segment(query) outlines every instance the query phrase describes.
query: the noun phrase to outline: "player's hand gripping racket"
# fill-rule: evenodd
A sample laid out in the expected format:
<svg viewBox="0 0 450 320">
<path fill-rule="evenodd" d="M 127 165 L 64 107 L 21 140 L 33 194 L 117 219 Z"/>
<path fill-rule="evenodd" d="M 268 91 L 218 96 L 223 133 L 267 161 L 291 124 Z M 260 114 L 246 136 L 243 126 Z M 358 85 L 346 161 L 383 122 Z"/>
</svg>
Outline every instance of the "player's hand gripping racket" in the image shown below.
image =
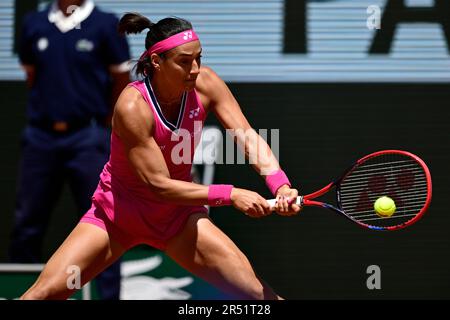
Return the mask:
<svg viewBox="0 0 450 320">
<path fill-rule="evenodd" d="M 303 206 L 317 206 L 327 208 L 343 215 L 354 222 L 364 227 L 377 230 L 394 230 L 406 227 L 414 223 L 421 218 L 426 211 L 431 201 L 432 191 L 432 185 L 430 172 L 423 160 L 409 152 L 397 150 L 385 150 L 370 154 L 357 161 L 345 171 L 343 175 L 323 188 L 313 193 L 298 197 L 296 203 Z M 375 200 L 385 196 L 391 198 L 395 204 L 395 211 L 383 215 L 376 211 L 374 207 Z M 329 191 L 335 186 L 337 203 L 335 205 L 313 200 Z M 276 203 L 275 198 L 267 201 L 273 207 Z"/>
</svg>

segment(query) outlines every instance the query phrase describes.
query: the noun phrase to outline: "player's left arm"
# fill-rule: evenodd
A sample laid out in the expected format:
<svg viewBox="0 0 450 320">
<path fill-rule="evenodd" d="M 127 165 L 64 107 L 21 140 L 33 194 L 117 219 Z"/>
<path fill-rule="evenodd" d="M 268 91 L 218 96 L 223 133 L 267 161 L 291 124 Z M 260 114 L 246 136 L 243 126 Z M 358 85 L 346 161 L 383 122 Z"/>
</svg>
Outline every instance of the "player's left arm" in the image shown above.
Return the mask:
<svg viewBox="0 0 450 320">
<path fill-rule="evenodd" d="M 280 169 L 279 163 L 266 141 L 252 128 L 233 95 L 225 83 L 214 71 L 207 67 L 202 67 L 200 75 L 197 84 L 197 89 L 207 102 L 207 108 L 212 111 L 225 129 L 231 129 L 227 132 L 232 135 L 236 143 L 257 172 L 263 177 Z M 301 209 L 296 205 L 289 206 L 288 202 L 298 196 L 298 191 L 285 184 L 279 188 L 276 195 L 278 201 L 277 212 L 283 214 L 289 215 L 297 212 Z"/>
</svg>

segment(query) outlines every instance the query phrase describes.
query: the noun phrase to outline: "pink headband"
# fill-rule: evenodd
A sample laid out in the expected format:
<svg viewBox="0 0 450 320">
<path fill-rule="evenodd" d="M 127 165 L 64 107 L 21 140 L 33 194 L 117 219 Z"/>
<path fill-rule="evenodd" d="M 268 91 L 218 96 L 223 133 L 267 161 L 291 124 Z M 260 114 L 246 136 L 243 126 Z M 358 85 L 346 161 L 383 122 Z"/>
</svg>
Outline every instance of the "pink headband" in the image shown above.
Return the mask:
<svg viewBox="0 0 450 320">
<path fill-rule="evenodd" d="M 150 55 L 154 53 L 159 54 L 167 51 L 183 44 L 194 41 L 199 40 L 197 34 L 192 30 L 186 30 L 171 36 L 168 38 L 163 40 L 156 43 L 141 55 L 140 60 L 142 60 L 145 56 Z"/>
</svg>

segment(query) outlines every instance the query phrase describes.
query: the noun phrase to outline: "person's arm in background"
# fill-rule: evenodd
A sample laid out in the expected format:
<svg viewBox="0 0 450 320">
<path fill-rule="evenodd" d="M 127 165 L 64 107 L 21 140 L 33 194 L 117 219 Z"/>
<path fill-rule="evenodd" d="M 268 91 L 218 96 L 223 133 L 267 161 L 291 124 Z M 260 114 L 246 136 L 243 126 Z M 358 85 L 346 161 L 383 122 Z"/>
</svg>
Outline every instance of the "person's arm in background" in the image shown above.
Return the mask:
<svg viewBox="0 0 450 320">
<path fill-rule="evenodd" d="M 110 113 L 106 121 L 110 126 L 113 113 L 114 106 L 116 103 L 121 93 L 125 87 L 129 84 L 130 80 L 129 64 L 128 61 L 120 65 L 116 66 L 110 66 L 110 74 L 112 82 L 111 95 L 111 108 Z"/>
<path fill-rule="evenodd" d="M 210 108 L 214 113 L 225 129 L 232 129 L 236 143 L 244 153 L 246 157 L 257 172 L 265 178 L 272 173 L 280 170 L 280 165 L 266 142 L 250 125 L 243 113 L 238 103 L 222 79 L 213 71 L 209 68 L 203 66 L 202 71 L 202 81 L 198 86 L 201 91 L 208 96 Z M 292 188 L 287 184 L 283 184 L 276 190 L 274 195 L 277 199 L 277 212 L 283 215 L 290 215 L 298 213 L 300 208 L 297 204 L 288 204 L 293 201 L 298 195 L 298 191 Z"/>
<path fill-rule="evenodd" d="M 131 80 L 130 75 L 131 66 L 130 61 L 130 49 L 126 37 L 117 31 L 118 20 L 115 16 L 111 15 L 111 19 L 106 27 L 107 29 L 105 42 L 107 55 L 105 58 L 109 66 L 109 70 L 112 83 L 110 102 L 111 107 L 110 114 L 106 122 L 110 125 L 114 107 L 121 93 Z"/>
<path fill-rule="evenodd" d="M 27 86 L 29 89 L 33 86 L 35 79 L 35 71 L 36 73 L 35 66 L 33 65 L 28 65 L 22 64 L 22 68 L 25 72 L 26 76 L 26 80 Z"/>
<path fill-rule="evenodd" d="M 30 27 L 32 24 L 31 20 L 32 18 L 32 13 L 29 13 L 23 18 L 20 36 L 18 43 L 18 54 L 22 69 L 24 70 L 26 78 L 27 87 L 30 88 L 34 85 L 36 74 L 35 60 L 32 48 L 32 28 Z"/>
<path fill-rule="evenodd" d="M 130 73 L 128 68 L 124 71 L 120 71 L 120 69 L 118 69 L 110 68 L 110 73 L 112 81 L 112 93 L 111 91 L 112 106 L 114 106 L 117 101 L 118 98 L 123 90 L 130 82 Z"/>
</svg>

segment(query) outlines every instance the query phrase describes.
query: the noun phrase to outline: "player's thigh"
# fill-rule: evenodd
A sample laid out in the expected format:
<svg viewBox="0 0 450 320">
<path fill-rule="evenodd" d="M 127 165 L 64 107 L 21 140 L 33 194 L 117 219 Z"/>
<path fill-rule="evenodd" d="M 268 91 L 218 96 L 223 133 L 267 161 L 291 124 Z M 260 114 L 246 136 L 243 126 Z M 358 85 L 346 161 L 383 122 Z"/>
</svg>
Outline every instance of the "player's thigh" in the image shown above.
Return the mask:
<svg viewBox="0 0 450 320">
<path fill-rule="evenodd" d="M 67 298 L 75 291 L 73 286 L 78 283 L 78 278 L 81 286 L 89 281 L 123 254 L 124 250 L 121 245 L 109 237 L 108 233 L 104 230 L 94 225 L 86 223 L 79 223 L 68 237 L 53 255 L 46 265 L 35 285 L 45 293 L 45 298 Z"/>
<path fill-rule="evenodd" d="M 185 268 L 194 274 L 230 293 L 250 297 L 259 295 L 262 290 L 263 285 L 256 275 L 250 263 L 247 258 L 228 236 L 215 226 L 206 214 L 195 214 L 190 217 L 182 232 L 177 235 L 169 241 L 166 251 L 167 254 Z"/>
</svg>

